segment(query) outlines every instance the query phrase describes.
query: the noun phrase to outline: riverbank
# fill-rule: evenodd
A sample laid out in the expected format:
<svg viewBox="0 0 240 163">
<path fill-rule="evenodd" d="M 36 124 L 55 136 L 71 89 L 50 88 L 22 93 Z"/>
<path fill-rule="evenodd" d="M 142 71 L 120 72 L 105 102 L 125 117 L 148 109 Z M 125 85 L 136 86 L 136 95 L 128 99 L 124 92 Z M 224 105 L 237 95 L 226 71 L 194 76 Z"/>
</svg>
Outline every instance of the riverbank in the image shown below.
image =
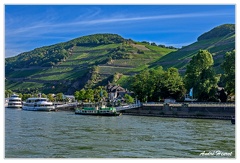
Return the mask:
<svg viewBox="0 0 240 163">
<path fill-rule="evenodd" d="M 235 116 L 235 104 L 233 103 L 145 103 L 137 105 L 131 105 L 120 107 L 122 109 L 118 110 L 124 115 L 145 116 L 165 117 L 180 118 L 185 118 L 206 119 L 212 119 L 231 120 L 232 117 Z M 61 104 L 56 105 L 56 110 L 59 111 L 75 111 L 76 107 L 77 108 L 82 106 L 79 104 L 74 103 L 72 104 Z"/>
<path fill-rule="evenodd" d="M 232 116 L 235 116 L 235 105 L 233 104 L 225 104 L 217 103 L 211 104 L 205 103 L 207 104 L 191 103 L 190 104 L 184 103 L 181 103 L 177 104 L 143 104 L 141 107 L 132 109 L 122 110 L 123 115 L 127 115 L 146 116 L 169 117 L 180 118 L 187 118 L 208 119 L 215 119 L 230 120 Z"/>
</svg>

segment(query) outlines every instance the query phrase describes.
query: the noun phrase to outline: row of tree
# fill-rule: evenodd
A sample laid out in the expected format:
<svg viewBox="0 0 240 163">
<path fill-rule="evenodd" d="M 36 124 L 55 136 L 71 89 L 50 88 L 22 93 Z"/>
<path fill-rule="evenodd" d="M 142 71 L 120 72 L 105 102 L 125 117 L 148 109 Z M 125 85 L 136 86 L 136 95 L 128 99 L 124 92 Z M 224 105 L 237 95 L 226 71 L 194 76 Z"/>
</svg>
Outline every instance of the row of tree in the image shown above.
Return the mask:
<svg viewBox="0 0 240 163">
<path fill-rule="evenodd" d="M 177 68 L 169 68 L 165 72 L 161 66 L 155 69 L 146 70 L 134 76 L 131 81 L 131 87 L 137 98 L 143 101 L 159 101 L 166 98 L 173 98 L 177 100 L 183 100 L 185 93 L 188 93 L 189 90 L 193 90 L 192 98 L 194 98 L 200 101 L 216 101 L 219 99 L 219 95 L 217 94 L 218 88 L 218 84 L 220 80 L 220 77 L 222 77 L 224 85 L 225 91 L 221 91 L 224 93 L 226 91 L 229 96 L 235 96 L 235 50 L 227 53 L 225 57 L 225 62 L 221 65 L 224 71 L 224 75 L 216 74 L 213 68 L 214 62 L 212 54 L 205 50 L 200 50 L 197 55 L 195 55 L 187 66 L 187 69 L 183 77 L 179 74 Z M 221 99 L 222 101 L 226 101 L 226 99 Z"/>
<path fill-rule="evenodd" d="M 174 49 L 178 49 L 178 48 L 171 46 L 166 46 L 162 44 L 157 45 L 157 44 L 153 42 L 151 43 L 147 41 L 142 41 L 142 43 L 154 46 L 162 47 L 163 48 Z"/>
<path fill-rule="evenodd" d="M 104 102 L 108 101 L 108 94 L 106 90 L 106 87 L 102 86 L 100 86 L 95 89 L 81 89 L 80 91 L 76 91 L 74 94 L 74 95 L 76 99 L 76 100 L 86 102 L 97 102 L 106 101 Z M 127 94 L 125 94 L 124 97 L 124 101 L 127 103 L 134 103 L 134 98 Z M 121 102 L 120 100 L 119 102 Z"/>
<path fill-rule="evenodd" d="M 103 99 L 107 98 L 108 96 L 108 94 L 104 86 L 100 86 L 95 89 L 81 89 L 80 91 L 76 91 L 74 94 L 74 95 L 76 99 L 76 100 L 80 101 L 89 102 L 99 102 Z"/>
<path fill-rule="evenodd" d="M 108 101 L 108 94 L 105 87 L 104 86 L 100 86 L 95 89 L 81 89 L 80 91 L 76 91 L 74 94 L 76 100 L 86 102 L 93 102 Z M 66 100 L 63 93 L 51 94 L 46 94 L 42 93 L 41 96 L 43 98 L 48 98 L 50 102 L 51 101 L 53 102 L 56 101 L 62 101 Z M 22 100 L 25 101 L 29 98 L 34 97 L 39 97 L 40 95 L 41 94 L 35 92 L 33 93 L 28 93 L 24 94 L 20 93 L 17 93 Z M 134 103 L 134 98 L 127 94 L 124 97 L 126 103 Z M 16 92 L 14 92 L 10 90 L 5 90 L 5 97 L 8 98 L 15 93 Z"/>
<path fill-rule="evenodd" d="M 120 36 L 116 34 L 94 34 L 92 35 L 85 36 L 78 38 L 77 38 L 71 41 L 72 42 L 76 44 L 78 46 L 93 46 L 104 45 L 109 44 L 120 43 L 124 42 L 124 38 L 123 38 Z"/>
</svg>

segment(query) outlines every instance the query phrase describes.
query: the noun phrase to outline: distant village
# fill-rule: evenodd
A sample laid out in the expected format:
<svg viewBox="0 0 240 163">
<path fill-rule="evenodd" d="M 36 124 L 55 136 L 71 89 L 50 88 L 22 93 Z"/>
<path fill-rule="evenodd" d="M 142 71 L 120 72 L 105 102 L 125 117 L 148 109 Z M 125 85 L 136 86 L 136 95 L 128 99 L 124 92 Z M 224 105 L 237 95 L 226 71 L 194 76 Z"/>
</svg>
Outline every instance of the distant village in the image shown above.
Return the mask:
<svg viewBox="0 0 240 163">
<path fill-rule="evenodd" d="M 120 102 L 121 103 L 125 103 L 126 101 L 125 96 L 126 94 L 132 97 L 133 97 L 134 93 L 134 92 L 128 90 L 122 87 L 119 84 L 115 85 L 117 84 L 113 84 L 109 82 L 108 83 L 107 87 L 106 85 L 106 90 L 108 94 L 108 98 L 104 100 L 109 102 L 112 103 L 116 103 Z M 63 95 L 63 99 L 66 100 L 68 101 L 66 102 L 72 102 L 76 101 L 75 96 L 71 95 Z"/>
</svg>

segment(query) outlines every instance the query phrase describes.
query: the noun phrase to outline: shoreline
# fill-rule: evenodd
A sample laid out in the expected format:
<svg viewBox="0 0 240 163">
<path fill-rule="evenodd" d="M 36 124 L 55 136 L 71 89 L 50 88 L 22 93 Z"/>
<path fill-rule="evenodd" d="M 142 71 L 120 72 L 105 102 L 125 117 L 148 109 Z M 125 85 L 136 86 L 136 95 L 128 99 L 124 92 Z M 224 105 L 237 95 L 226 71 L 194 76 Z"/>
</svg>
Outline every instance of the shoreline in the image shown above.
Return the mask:
<svg viewBox="0 0 240 163">
<path fill-rule="evenodd" d="M 190 104 L 187 105 L 185 104 L 144 104 L 139 107 L 121 110 L 119 112 L 123 114 L 121 115 L 143 116 L 155 117 L 172 118 L 183 118 L 198 119 L 202 119 L 231 120 L 235 115 L 235 105 L 221 105 L 221 104 L 217 106 L 217 104 L 211 106 L 203 105 L 202 106 Z M 67 107 L 62 107 L 56 108 L 55 112 L 62 111 L 70 112 L 74 113 L 76 108 L 79 106 L 69 106 Z M 4 107 L 7 108 L 9 107 Z"/>
<path fill-rule="evenodd" d="M 121 112 L 125 115 L 147 116 L 163 117 L 180 118 L 185 118 L 204 119 L 210 119 L 227 120 L 231 120 L 232 117 L 235 116 L 235 105 L 226 105 L 218 104 L 210 105 L 190 104 L 186 104 L 182 103 L 184 104 L 143 104 L 141 107 L 123 110 Z"/>
<path fill-rule="evenodd" d="M 180 118 L 195 119 L 205 119 L 220 120 L 231 120 L 231 117 L 222 117 L 206 116 L 192 116 L 188 115 L 190 116 L 184 115 L 186 116 L 171 115 L 165 115 L 149 114 L 144 114 L 128 113 L 124 113 L 121 115 L 125 115 L 138 116 L 144 116 L 155 117 L 170 118 Z"/>
</svg>

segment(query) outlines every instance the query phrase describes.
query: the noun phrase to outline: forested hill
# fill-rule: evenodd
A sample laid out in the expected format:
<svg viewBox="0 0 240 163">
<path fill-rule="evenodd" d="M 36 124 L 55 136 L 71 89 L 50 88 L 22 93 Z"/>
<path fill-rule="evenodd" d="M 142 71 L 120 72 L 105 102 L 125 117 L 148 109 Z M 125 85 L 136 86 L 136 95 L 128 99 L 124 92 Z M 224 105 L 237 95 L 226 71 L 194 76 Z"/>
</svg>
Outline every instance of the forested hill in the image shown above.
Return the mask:
<svg viewBox="0 0 240 163">
<path fill-rule="evenodd" d="M 126 39 L 116 34 L 96 34 L 77 38 L 66 42 L 34 49 L 34 50 L 22 53 L 14 57 L 5 59 L 5 88 L 18 92 L 27 93 L 35 91 L 46 93 L 57 93 L 61 92 L 69 94 L 73 94 L 77 90 L 84 88 L 92 88 L 106 85 L 108 81 L 117 83 L 125 87 L 129 86 L 128 78 L 144 70 L 161 66 L 165 69 L 172 67 L 177 68 L 180 73 L 184 74 L 187 65 L 193 56 L 197 54 L 199 50 L 207 50 L 213 55 L 214 61 L 214 67 L 217 73 L 222 73 L 221 64 L 223 63 L 226 52 L 231 51 L 235 49 L 235 24 L 225 24 L 212 29 L 198 37 L 196 42 L 190 45 L 177 49 L 173 47 L 168 47 L 154 43 L 150 43 L 146 41 L 138 42 L 131 39 Z"/>
<path fill-rule="evenodd" d="M 22 53 L 14 57 L 8 58 L 5 59 L 5 81 L 6 89 L 9 89 L 24 93 L 24 92 L 39 91 L 45 93 L 56 93 L 61 92 L 71 94 L 75 91 L 84 88 L 95 87 L 99 85 L 105 85 L 109 81 L 117 80 L 124 76 L 131 76 L 145 69 L 154 62 L 169 53 L 178 50 L 173 47 L 167 47 L 163 45 L 158 45 L 144 41 L 142 42 L 137 42 L 130 39 L 125 39 L 116 34 L 95 34 L 92 35 L 81 37 L 66 42 L 44 47 L 38 48 L 31 51 Z"/>
<path fill-rule="evenodd" d="M 220 66 L 224 60 L 224 55 L 225 57 L 226 52 L 231 51 L 235 49 L 235 24 L 225 24 L 216 27 L 198 37 L 196 42 L 187 46 L 183 47 L 177 51 L 170 53 L 167 55 L 161 58 L 156 62 L 152 64 L 152 67 L 157 67 L 155 66 L 161 65 L 165 68 L 174 67 L 178 68 L 180 72 L 185 72 L 186 68 L 186 66 L 194 55 L 198 54 L 197 53 L 200 49 L 204 50 L 208 50 L 213 56 L 214 60 L 214 67 L 217 72 L 220 73 L 222 72 L 221 66 Z"/>
<path fill-rule="evenodd" d="M 6 58 L 5 66 L 6 70 L 9 70 L 17 68 L 25 68 L 35 66 L 48 67 L 53 66 L 59 63 L 60 62 L 65 61 L 72 53 L 73 48 L 76 46 L 83 46 L 92 47 L 101 45 L 114 44 L 122 43 L 124 40 L 121 36 L 114 34 L 94 34 L 96 35 L 91 35 L 77 38 L 69 41 L 67 42 L 57 44 L 34 49 L 34 50 L 27 52 L 22 53 L 14 57 L 8 58 Z"/>
<path fill-rule="evenodd" d="M 235 34 L 235 24 L 226 24 L 216 27 L 209 31 L 205 33 L 200 36 L 199 36 L 197 40 L 199 41 L 211 39 L 215 38 L 219 38 L 224 37 L 226 36 Z"/>
</svg>

